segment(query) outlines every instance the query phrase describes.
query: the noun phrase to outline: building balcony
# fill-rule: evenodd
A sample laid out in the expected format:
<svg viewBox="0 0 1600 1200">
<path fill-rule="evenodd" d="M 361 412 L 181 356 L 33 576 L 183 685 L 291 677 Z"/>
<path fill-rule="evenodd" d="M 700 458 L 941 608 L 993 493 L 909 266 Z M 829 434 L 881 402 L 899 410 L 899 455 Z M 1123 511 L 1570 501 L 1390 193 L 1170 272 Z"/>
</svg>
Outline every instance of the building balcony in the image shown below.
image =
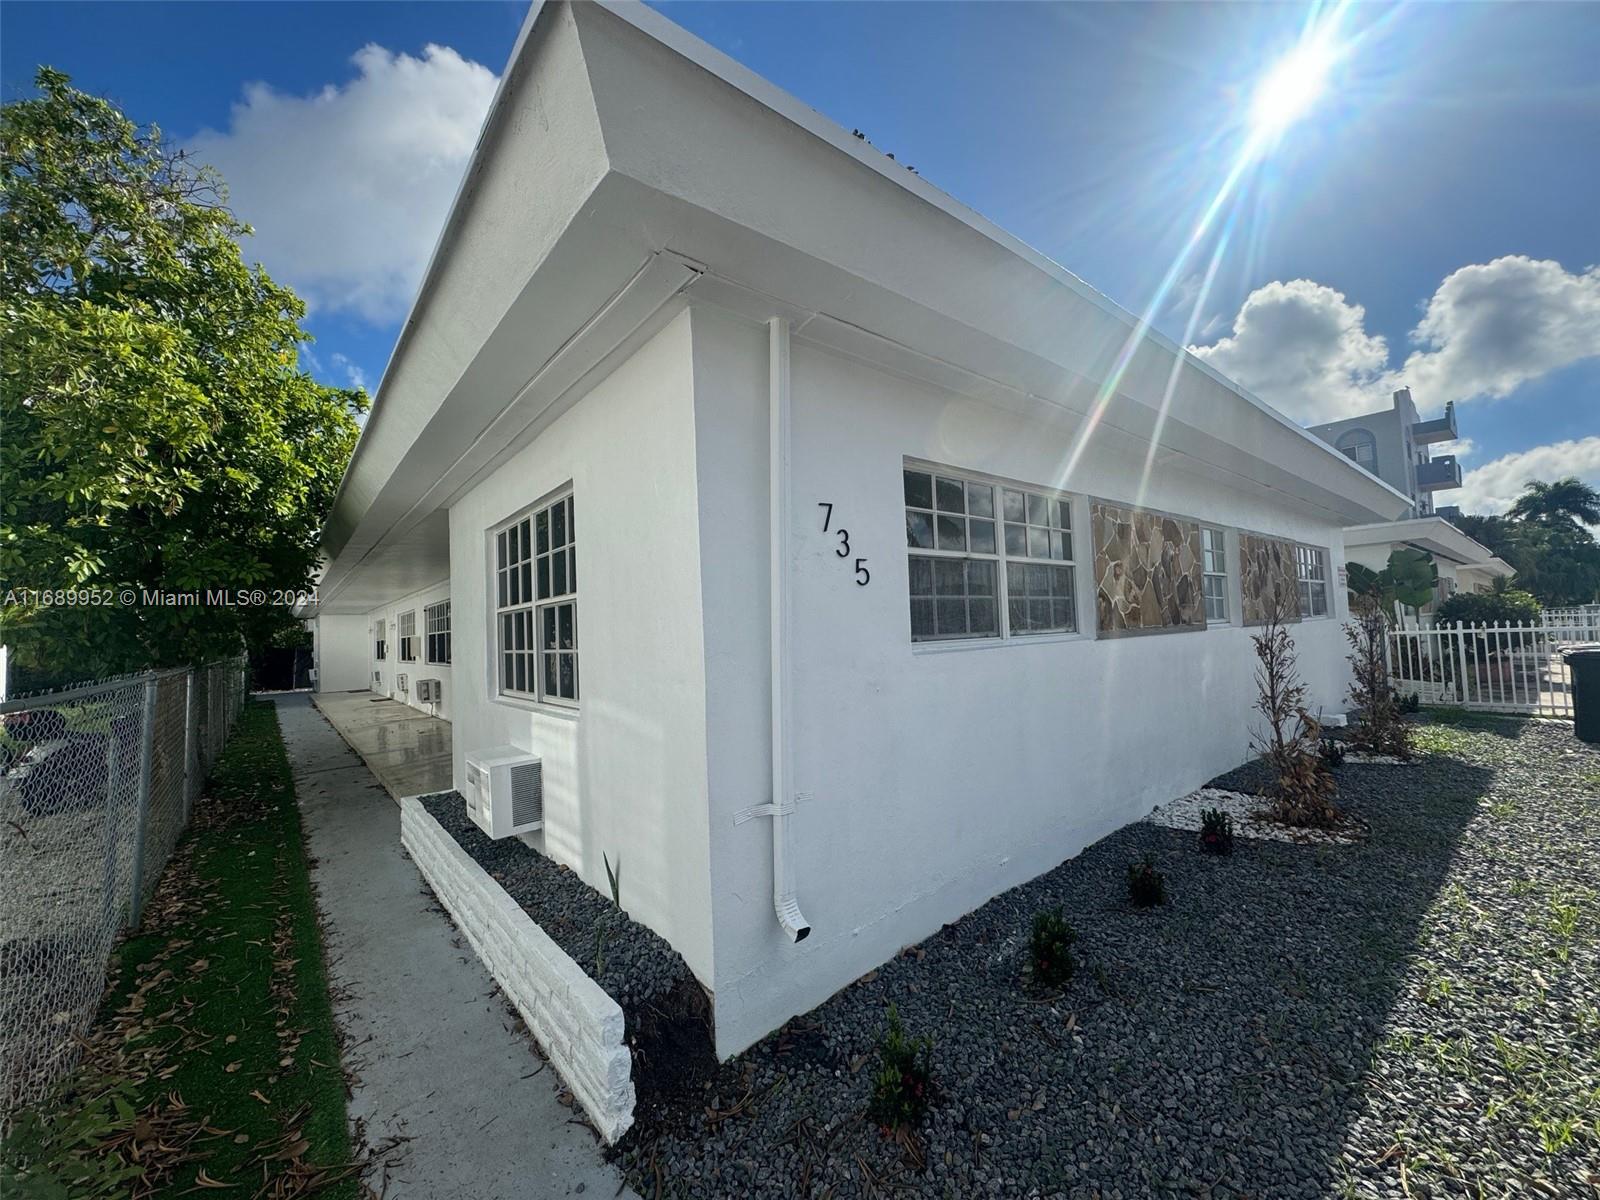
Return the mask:
<svg viewBox="0 0 1600 1200">
<path fill-rule="evenodd" d="M 1413 423 L 1411 431 L 1414 445 L 1429 445 L 1457 439 L 1458 433 L 1454 405 L 1454 401 L 1447 403 L 1443 416 L 1434 419 Z"/>
<path fill-rule="evenodd" d="M 1462 485 L 1462 472 L 1456 457 L 1452 455 L 1442 455 L 1416 467 L 1417 488 L 1421 491 L 1432 492 L 1457 488 Z"/>
</svg>

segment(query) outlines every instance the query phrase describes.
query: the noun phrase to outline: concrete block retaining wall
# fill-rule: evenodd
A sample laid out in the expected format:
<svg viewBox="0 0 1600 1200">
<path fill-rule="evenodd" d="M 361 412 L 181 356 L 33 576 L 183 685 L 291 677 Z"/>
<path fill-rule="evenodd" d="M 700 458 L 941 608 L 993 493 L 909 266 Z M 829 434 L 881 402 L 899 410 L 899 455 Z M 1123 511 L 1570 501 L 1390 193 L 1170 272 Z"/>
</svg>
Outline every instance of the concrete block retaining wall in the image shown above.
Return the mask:
<svg viewBox="0 0 1600 1200">
<path fill-rule="evenodd" d="M 447 833 L 414 796 L 402 800 L 402 842 L 437 896 L 467 937 L 475 952 L 515 1005 L 538 1042 L 608 1144 L 616 1141 L 632 1124 L 635 1093 L 631 1075 L 631 1057 L 624 1040 L 624 1015 L 619 1005 L 566 954 Z"/>
</svg>

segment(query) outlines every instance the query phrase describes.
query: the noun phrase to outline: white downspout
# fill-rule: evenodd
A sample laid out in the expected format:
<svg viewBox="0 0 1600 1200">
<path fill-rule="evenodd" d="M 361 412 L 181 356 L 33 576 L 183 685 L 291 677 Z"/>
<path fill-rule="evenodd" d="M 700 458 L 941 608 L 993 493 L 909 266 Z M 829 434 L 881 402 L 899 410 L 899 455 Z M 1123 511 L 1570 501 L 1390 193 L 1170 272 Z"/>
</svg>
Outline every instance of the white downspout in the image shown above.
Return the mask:
<svg viewBox="0 0 1600 1200">
<path fill-rule="evenodd" d="M 798 906 L 792 875 L 792 852 L 788 817 L 794 810 L 792 759 L 789 731 L 790 686 L 788 656 L 790 598 L 788 584 L 790 509 L 789 484 L 790 400 L 790 327 L 786 318 L 769 319 L 769 391 L 770 647 L 773 870 L 774 906 L 778 922 L 794 943 L 807 938 L 811 927 Z"/>
</svg>

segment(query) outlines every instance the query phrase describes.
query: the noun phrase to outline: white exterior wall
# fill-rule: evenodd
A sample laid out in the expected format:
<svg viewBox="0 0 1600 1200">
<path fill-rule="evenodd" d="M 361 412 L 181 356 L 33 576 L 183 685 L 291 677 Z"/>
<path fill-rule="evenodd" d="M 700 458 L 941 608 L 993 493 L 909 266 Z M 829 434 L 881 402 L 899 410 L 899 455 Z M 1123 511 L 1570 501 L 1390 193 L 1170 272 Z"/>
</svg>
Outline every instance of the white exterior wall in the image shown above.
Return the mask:
<svg viewBox="0 0 1600 1200">
<path fill-rule="evenodd" d="M 331 692 L 366 690 L 371 684 L 370 658 L 372 650 L 368 637 L 369 620 L 361 614 L 335 614 L 321 613 L 313 623 L 313 649 L 317 675 L 314 691 Z"/>
<path fill-rule="evenodd" d="M 466 754 L 506 743 L 542 755 L 546 826 L 528 839 L 536 848 L 570 867 L 603 894 L 608 894 L 603 854 L 621 865 L 621 907 L 674 944 L 703 984 L 712 980 L 706 785 L 705 655 L 702 635 L 689 316 L 684 312 L 545 428 L 529 446 L 450 506 L 450 533 L 455 636 L 454 780 L 462 787 Z M 576 711 L 494 695 L 490 531 L 571 482 L 575 508 L 580 703 Z"/>
<path fill-rule="evenodd" d="M 813 933 L 797 945 L 782 936 L 772 909 L 770 821 L 733 825 L 732 814 L 770 792 L 767 722 L 766 332 L 763 327 L 696 309 L 696 419 L 701 441 L 701 567 L 705 592 L 717 1051 L 733 1054 L 918 939 L 1246 758 L 1254 660 L 1246 628 L 1095 640 L 1090 570 L 1077 573 L 1081 636 L 1014 639 L 978 645 L 914 645 L 910 638 L 902 479 L 903 455 L 1046 486 L 1055 480 L 1071 448 L 1070 432 L 882 373 L 796 342 L 793 355 L 793 736 L 796 790 L 809 794 L 793 818 L 797 894 Z M 1340 527 L 1160 466 L 1143 501 L 1150 508 L 1326 547 L 1334 616 L 1299 623 L 1293 631 L 1313 704 L 1343 712 L 1345 597 L 1335 581 L 1344 558 Z M 1069 490 L 1115 501 L 1134 501 L 1143 461 L 1105 450 L 1083 456 Z M 833 503 L 833 524 L 850 530 L 850 558 L 836 557 L 837 534 L 821 532 L 822 501 Z M 1086 497 L 1073 512 L 1078 562 L 1090 556 Z M 857 587 L 851 569 L 856 555 L 866 558 L 872 582 Z"/>
<path fill-rule="evenodd" d="M 426 662 L 426 605 L 452 598 L 450 581 L 446 580 L 432 586 L 401 596 L 366 614 L 362 628 L 367 666 L 364 685 L 377 694 L 384 695 L 434 716 L 453 721 L 456 707 L 452 665 Z M 415 612 L 417 641 L 414 662 L 400 660 L 399 617 L 404 612 Z M 417 681 L 424 678 L 441 680 L 443 700 L 441 704 L 424 704 L 417 699 Z M 381 662 L 376 659 L 376 624 L 381 618 L 386 624 L 387 658 Z M 407 678 L 407 691 L 399 690 L 397 677 L 403 673 Z M 452 649 L 452 658 L 458 657 L 460 651 Z M 456 606 L 452 602 L 452 626 Z M 374 671 L 382 678 L 374 679 Z"/>
</svg>

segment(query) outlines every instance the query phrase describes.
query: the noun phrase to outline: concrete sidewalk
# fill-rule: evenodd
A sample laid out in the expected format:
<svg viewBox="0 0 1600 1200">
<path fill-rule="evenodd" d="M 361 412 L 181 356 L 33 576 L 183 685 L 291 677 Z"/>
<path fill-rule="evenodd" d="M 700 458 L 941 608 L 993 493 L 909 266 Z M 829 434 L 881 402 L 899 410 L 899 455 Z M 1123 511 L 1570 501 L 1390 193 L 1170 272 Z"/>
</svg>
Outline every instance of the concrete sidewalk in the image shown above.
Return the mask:
<svg viewBox="0 0 1600 1200">
<path fill-rule="evenodd" d="M 346 1065 L 355 1077 L 349 1115 L 369 1147 L 381 1147 L 391 1138 L 405 1138 L 367 1180 L 387 1200 L 540 1200 L 577 1194 L 608 1200 L 622 1191 L 618 1172 L 602 1161 L 597 1137 L 556 1099 L 564 1085 L 515 1021 L 492 980 L 438 907 L 399 844 L 400 809 L 304 693 L 276 697 L 279 722 L 288 748 L 326 934 L 335 1013 L 345 1040 Z"/>
<path fill-rule="evenodd" d="M 406 704 L 366 691 L 315 694 L 312 702 L 356 752 L 396 801 L 406 796 L 424 795 L 446 790 L 452 786 L 452 730 L 449 722 L 426 714 Z"/>
</svg>

